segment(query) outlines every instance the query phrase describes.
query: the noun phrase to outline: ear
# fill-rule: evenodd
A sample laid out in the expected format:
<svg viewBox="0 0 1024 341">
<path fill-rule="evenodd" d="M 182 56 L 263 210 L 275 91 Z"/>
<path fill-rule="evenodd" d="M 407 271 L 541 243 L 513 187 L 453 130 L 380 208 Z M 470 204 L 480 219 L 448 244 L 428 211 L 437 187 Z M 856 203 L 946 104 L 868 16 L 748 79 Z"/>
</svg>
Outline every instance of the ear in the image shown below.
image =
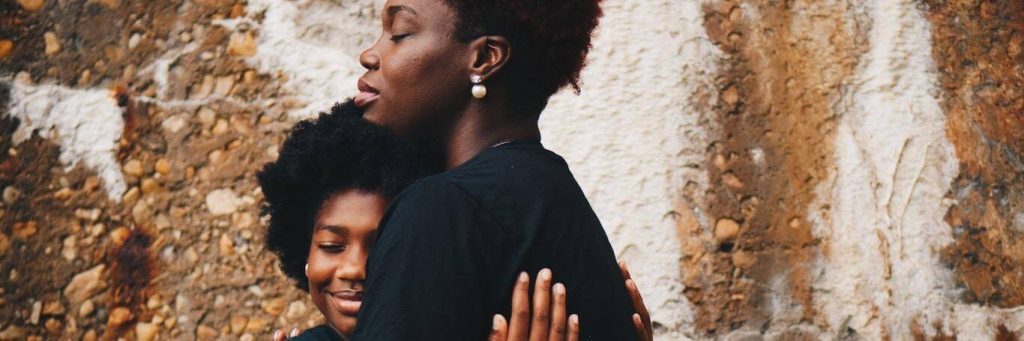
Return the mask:
<svg viewBox="0 0 1024 341">
<path fill-rule="evenodd" d="M 505 37 L 499 36 L 482 36 L 470 42 L 469 47 L 473 54 L 469 68 L 470 73 L 481 75 L 486 80 L 502 69 L 510 59 L 511 55 L 511 46 L 509 42 Z"/>
</svg>

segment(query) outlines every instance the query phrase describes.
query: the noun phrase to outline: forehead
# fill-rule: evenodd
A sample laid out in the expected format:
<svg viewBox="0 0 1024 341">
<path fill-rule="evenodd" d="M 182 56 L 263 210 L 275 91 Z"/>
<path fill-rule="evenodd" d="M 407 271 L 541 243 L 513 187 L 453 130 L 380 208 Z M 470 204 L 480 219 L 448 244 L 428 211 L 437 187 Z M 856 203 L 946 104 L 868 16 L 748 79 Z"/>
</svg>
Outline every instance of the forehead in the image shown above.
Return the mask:
<svg viewBox="0 0 1024 341">
<path fill-rule="evenodd" d="M 428 20 L 443 20 L 446 22 L 454 18 L 454 13 L 444 0 L 386 0 L 381 6 L 382 10 L 381 12 L 383 16 L 396 15 L 400 13 Z"/>
<path fill-rule="evenodd" d="M 355 190 L 350 190 L 332 196 L 323 205 L 317 219 L 317 226 L 329 225 L 363 229 L 370 228 L 376 228 L 382 218 L 388 202 L 382 195 Z"/>
</svg>

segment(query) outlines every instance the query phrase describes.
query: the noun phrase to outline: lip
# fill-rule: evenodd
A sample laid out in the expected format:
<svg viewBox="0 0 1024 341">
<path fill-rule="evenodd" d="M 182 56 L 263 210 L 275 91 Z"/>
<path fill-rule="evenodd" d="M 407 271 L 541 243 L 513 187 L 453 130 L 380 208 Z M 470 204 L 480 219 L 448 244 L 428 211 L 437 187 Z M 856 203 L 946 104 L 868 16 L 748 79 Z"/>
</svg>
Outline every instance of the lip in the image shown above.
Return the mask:
<svg viewBox="0 0 1024 341">
<path fill-rule="evenodd" d="M 353 100 L 355 105 L 360 108 L 365 108 L 377 99 L 379 98 L 379 91 L 375 88 L 371 86 L 366 82 L 362 79 L 359 79 L 357 83 L 357 88 L 360 92 L 355 96 Z"/>
<path fill-rule="evenodd" d="M 360 310 L 362 298 L 362 291 L 346 290 L 342 290 L 340 291 L 332 292 L 327 295 L 330 302 L 338 311 L 345 315 L 352 316 L 356 316 Z"/>
</svg>

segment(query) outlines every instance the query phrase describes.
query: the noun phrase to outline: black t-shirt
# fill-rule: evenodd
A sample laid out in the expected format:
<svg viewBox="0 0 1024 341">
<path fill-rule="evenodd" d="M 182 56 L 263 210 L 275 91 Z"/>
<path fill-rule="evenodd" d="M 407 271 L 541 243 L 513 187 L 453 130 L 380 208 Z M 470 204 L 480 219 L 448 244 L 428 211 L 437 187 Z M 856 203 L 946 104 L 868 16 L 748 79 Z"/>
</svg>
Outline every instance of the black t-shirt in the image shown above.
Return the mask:
<svg viewBox="0 0 1024 341">
<path fill-rule="evenodd" d="M 354 340 L 484 340 L 491 329 L 493 313 L 509 314 L 512 288 L 519 272 L 528 271 L 533 281 L 537 272 L 546 267 L 553 270 L 553 282 L 566 284 L 568 314 L 579 314 L 582 340 L 635 340 L 631 321 L 632 307 L 610 243 L 600 223 L 563 159 L 535 141 L 519 141 L 488 149 L 455 169 L 419 180 L 393 200 L 381 223 L 376 244 L 368 259 L 366 290 Z"/>
</svg>

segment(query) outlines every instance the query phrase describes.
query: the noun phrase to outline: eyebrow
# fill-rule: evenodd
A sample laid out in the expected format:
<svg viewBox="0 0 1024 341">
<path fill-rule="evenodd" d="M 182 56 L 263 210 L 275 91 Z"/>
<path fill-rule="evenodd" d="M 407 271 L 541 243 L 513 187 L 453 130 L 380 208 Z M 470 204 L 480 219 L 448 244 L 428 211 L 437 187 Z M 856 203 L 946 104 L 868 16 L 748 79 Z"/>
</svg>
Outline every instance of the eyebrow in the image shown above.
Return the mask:
<svg viewBox="0 0 1024 341">
<path fill-rule="evenodd" d="M 347 231 L 344 227 L 336 225 L 320 225 L 318 226 L 317 226 L 314 232 L 320 230 L 326 230 L 329 232 L 342 236 L 347 235 Z"/>
<path fill-rule="evenodd" d="M 415 10 L 410 7 L 402 5 L 393 5 L 388 7 L 386 11 L 389 16 L 393 16 L 399 12 L 404 11 L 405 11 L 413 15 L 418 15 L 418 14 Z"/>
</svg>

